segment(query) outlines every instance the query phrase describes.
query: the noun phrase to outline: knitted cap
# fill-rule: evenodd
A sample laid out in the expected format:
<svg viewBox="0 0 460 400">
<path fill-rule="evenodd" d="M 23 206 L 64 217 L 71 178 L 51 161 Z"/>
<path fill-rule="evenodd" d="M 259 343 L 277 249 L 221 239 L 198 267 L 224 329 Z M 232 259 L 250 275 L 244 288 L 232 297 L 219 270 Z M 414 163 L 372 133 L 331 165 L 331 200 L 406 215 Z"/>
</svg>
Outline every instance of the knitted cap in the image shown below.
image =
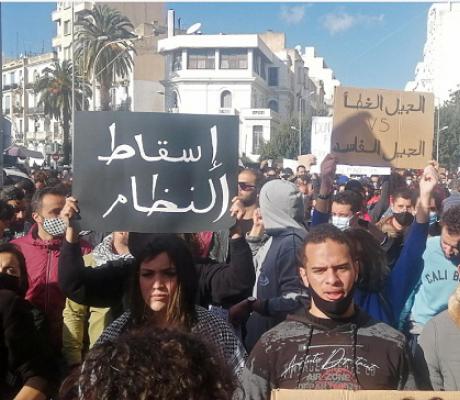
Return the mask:
<svg viewBox="0 0 460 400">
<path fill-rule="evenodd" d="M 460 205 L 460 193 L 455 191 L 453 191 L 450 196 L 445 199 L 442 204 L 443 210 L 443 212 L 445 212 L 450 208 L 457 205 Z"/>
</svg>

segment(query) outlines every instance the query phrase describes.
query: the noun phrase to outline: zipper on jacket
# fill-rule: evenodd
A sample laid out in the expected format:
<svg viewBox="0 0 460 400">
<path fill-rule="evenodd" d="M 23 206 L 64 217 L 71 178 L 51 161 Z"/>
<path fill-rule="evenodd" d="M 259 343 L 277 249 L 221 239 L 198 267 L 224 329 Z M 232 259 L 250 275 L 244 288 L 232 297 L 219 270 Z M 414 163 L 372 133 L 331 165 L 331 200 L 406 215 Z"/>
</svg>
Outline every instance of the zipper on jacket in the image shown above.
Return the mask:
<svg viewBox="0 0 460 400">
<path fill-rule="evenodd" d="M 51 251 L 48 247 L 47 252 L 47 257 L 46 272 L 45 291 L 45 315 L 46 315 L 48 310 L 49 294 L 49 286 L 50 276 L 51 265 L 50 267 L 51 261 Z"/>
</svg>

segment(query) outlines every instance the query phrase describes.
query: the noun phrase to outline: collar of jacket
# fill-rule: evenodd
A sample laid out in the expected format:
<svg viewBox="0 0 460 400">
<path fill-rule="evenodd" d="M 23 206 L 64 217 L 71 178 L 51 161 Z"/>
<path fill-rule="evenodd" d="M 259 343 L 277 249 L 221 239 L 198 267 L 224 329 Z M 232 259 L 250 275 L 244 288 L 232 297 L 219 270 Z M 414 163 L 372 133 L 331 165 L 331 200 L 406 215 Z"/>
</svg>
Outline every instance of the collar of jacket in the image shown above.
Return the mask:
<svg viewBox="0 0 460 400">
<path fill-rule="evenodd" d="M 364 326 L 371 318 L 368 314 L 364 312 L 356 305 L 355 306 L 356 313 L 352 317 L 340 319 L 324 319 L 313 316 L 309 311 L 308 307 L 300 308 L 293 314 L 287 315 L 287 320 L 300 322 L 306 325 L 310 325 L 316 329 L 324 331 L 341 330 L 347 330 L 351 329 L 353 325 L 357 327 Z"/>
<path fill-rule="evenodd" d="M 34 246 L 56 250 L 60 249 L 63 241 L 63 237 L 54 238 L 50 240 L 42 240 L 38 235 L 38 225 L 34 224 L 31 228 L 28 233 L 24 238 L 25 241 Z"/>
</svg>

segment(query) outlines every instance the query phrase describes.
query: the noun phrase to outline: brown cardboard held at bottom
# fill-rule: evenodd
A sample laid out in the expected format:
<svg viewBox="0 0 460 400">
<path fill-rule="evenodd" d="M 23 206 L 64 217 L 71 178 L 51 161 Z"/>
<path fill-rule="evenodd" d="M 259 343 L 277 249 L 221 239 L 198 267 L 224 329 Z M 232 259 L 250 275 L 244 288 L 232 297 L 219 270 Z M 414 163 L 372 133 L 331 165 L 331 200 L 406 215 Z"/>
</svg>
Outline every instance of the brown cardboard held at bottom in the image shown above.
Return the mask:
<svg viewBox="0 0 460 400">
<path fill-rule="evenodd" d="M 344 390 L 295 390 L 277 389 L 272 391 L 271 400 L 460 400 L 460 391 L 417 391 L 375 390 L 362 390 L 358 391 Z"/>
</svg>

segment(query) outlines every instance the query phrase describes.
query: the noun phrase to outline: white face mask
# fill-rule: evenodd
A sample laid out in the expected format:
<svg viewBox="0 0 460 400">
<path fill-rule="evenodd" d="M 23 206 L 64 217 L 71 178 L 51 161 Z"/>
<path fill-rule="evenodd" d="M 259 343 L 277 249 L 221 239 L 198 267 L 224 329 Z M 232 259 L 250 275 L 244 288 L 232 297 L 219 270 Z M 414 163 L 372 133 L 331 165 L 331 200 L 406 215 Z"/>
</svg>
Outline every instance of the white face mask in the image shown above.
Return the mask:
<svg viewBox="0 0 460 400">
<path fill-rule="evenodd" d="M 437 212 L 431 211 L 430 210 L 429 217 L 429 224 L 431 225 L 437 222 L 438 222 L 437 217 L 438 219 Z"/>
<path fill-rule="evenodd" d="M 351 221 L 352 216 L 348 217 L 338 216 L 332 216 L 332 224 L 336 227 L 342 231 L 343 231 L 349 228 L 350 224 L 350 219 Z"/>
<path fill-rule="evenodd" d="M 63 235 L 64 234 L 66 229 L 66 225 L 64 220 L 58 217 L 54 218 L 44 218 L 43 225 L 43 229 L 49 234 L 54 237 Z"/>
</svg>

